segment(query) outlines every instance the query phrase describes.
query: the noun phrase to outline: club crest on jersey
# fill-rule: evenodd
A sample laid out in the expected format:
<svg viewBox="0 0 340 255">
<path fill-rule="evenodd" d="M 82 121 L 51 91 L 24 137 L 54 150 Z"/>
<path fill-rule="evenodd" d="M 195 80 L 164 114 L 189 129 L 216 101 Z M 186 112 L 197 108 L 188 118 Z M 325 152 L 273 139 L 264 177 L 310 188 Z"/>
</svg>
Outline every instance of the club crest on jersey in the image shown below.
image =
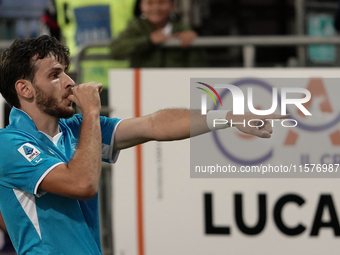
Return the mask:
<svg viewBox="0 0 340 255">
<path fill-rule="evenodd" d="M 39 162 L 42 160 L 41 156 L 41 152 L 36 148 L 32 145 L 28 143 L 23 144 L 18 150 L 28 161 L 34 164 Z"/>
</svg>

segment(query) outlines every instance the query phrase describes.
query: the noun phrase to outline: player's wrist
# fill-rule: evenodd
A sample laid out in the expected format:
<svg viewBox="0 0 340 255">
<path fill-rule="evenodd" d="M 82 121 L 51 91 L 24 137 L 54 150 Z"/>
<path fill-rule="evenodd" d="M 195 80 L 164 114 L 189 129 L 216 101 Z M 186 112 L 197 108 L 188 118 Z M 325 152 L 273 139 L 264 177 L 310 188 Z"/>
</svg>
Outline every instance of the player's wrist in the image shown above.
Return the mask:
<svg viewBox="0 0 340 255">
<path fill-rule="evenodd" d="M 83 118 L 99 118 L 100 114 L 100 108 L 99 110 L 97 109 L 90 109 L 92 110 L 84 111 L 83 112 Z"/>
</svg>

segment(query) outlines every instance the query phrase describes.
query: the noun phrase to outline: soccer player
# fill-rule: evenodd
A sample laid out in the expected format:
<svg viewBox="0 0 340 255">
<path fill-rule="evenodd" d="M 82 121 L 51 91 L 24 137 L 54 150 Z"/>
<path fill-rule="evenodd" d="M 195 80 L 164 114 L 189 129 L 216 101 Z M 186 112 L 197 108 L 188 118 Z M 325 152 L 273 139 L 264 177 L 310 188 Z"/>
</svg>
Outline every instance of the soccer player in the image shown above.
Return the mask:
<svg viewBox="0 0 340 255">
<path fill-rule="evenodd" d="M 0 92 L 12 108 L 10 115 L 10 125 L 0 131 L 0 207 L 9 235 L 18 254 L 57 254 L 101 254 L 97 190 L 101 171 L 101 161 L 115 163 L 120 150 L 152 140 L 166 141 L 190 138 L 190 120 L 195 127 L 191 135 L 199 135 L 210 131 L 205 117 L 198 111 L 190 116 L 190 110 L 180 109 L 161 110 L 144 117 L 121 120 L 116 118 L 112 119 L 100 116 L 101 105 L 99 95 L 103 84 L 92 82 L 76 85 L 66 73 L 69 66 L 69 50 L 55 39 L 48 36 L 44 36 L 34 39 L 18 39 L 0 56 Z M 262 137 L 270 137 L 271 127 L 267 121 L 263 129 L 239 126 L 241 131 Z M 82 115 L 74 114 L 73 102 L 82 110 Z M 250 114 L 241 118 L 254 119 L 254 115 Z M 235 117 L 229 111 L 226 118 Z M 283 118 L 273 115 L 266 118 Z"/>
</svg>

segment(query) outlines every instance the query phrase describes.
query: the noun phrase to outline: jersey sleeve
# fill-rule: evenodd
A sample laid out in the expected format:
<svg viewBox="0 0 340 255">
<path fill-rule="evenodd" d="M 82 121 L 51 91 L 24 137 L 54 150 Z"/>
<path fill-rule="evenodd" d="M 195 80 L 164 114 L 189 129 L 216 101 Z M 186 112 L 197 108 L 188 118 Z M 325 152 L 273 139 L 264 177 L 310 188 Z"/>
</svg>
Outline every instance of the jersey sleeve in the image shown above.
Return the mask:
<svg viewBox="0 0 340 255">
<path fill-rule="evenodd" d="M 100 118 L 102 135 L 102 159 L 104 162 L 111 163 L 115 163 L 118 158 L 119 154 L 120 151 L 114 151 L 113 147 L 114 145 L 114 141 L 115 133 L 119 124 L 121 121 L 121 119 L 113 118 L 109 118 L 101 116 Z"/>
<path fill-rule="evenodd" d="M 58 165 L 65 163 L 62 159 L 58 158 L 53 152 L 43 148 L 35 141 L 24 136 L 14 135 L 11 137 L 1 135 L 0 137 L 3 146 L 0 146 L 0 185 L 4 186 L 8 188 L 23 190 L 30 194 L 39 196 L 38 191 L 38 187 L 40 183 L 47 174 Z"/>
<path fill-rule="evenodd" d="M 102 136 L 102 161 L 109 163 L 115 163 L 119 155 L 119 151 L 114 151 L 113 149 L 115 133 L 118 126 L 121 120 L 117 118 L 111 118 L 100 116 L 100 121 Z M 80 132 L 82 120 L 82 115 L 76 114 L 72 118 L 65 120 L 73 135 L 78 139 L 79 139 Z"/>
</svg>

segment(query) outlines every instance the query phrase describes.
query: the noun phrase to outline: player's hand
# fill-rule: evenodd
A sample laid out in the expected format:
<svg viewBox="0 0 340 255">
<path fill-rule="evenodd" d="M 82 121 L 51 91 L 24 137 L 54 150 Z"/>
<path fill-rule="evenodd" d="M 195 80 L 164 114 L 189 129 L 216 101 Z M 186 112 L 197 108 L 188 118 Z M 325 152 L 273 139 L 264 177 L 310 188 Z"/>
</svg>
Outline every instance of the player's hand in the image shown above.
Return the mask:
<svg viewBox="0 0 340 255">
<path fill-rule="evenodd" d="M 164 42 L 170 38 L 172 37 L 164 34 L 163 33 L 161 29 L 159 29 L 155 31 L 150 34 L 150 39 L 153 44 L 159 44 Z"/>
<path fill-rule="evenodd" d="M 184 47 L 188 47 L 191 43 L 194 38 L 197 37 L 197 33 L 193 31 L 185 31 L 177 33 L 176 33 L 173 35 L 179 38 L 181 42 L 181 46 Z"/>
<path fill-rule="evenodd" d="M 102 83 L 91 82 L 87 82 L 87 83 L 80 84 L 72 89 L 72 94 L 68 96 L 68 99 L 73 102 L 82 110 L 83 114 L 87 112 L 94 111 L 99 113 L 101 109 L 101 104 L 99 94 L 102 90 Z"/>
<path fill-rule="evenodd" d="M 273 131 L 272 126 L 272 122 L 268 120 L 280 119 L 284 119 L 288 118 L 291 114 L 285 115 L 274 114 L 266 115 L 256 115 L 252 113 L 248 112 L 247 112 L 243 115 L 233 115 L 233 113 L 232 112 L 228 112 L 227 117 L 228 123 L 230 124 L 232 119 L 233 126 L 234 126 L 239 130 L 244 133 L 254 135 L 263 138 L 270 138 Z M 256 126 L 261 126 L 260 128 L 254 127 Z M 251 126 L 247 125 L 249 120 L 249 123 Z M 233 124 L 237 122 L 238 124 Z M 254 120 L 255 121 L 251 121 L 250 120 Z M 245 125 L 243 124 L 241 123 L 245 123 Z"/>
</svg>

